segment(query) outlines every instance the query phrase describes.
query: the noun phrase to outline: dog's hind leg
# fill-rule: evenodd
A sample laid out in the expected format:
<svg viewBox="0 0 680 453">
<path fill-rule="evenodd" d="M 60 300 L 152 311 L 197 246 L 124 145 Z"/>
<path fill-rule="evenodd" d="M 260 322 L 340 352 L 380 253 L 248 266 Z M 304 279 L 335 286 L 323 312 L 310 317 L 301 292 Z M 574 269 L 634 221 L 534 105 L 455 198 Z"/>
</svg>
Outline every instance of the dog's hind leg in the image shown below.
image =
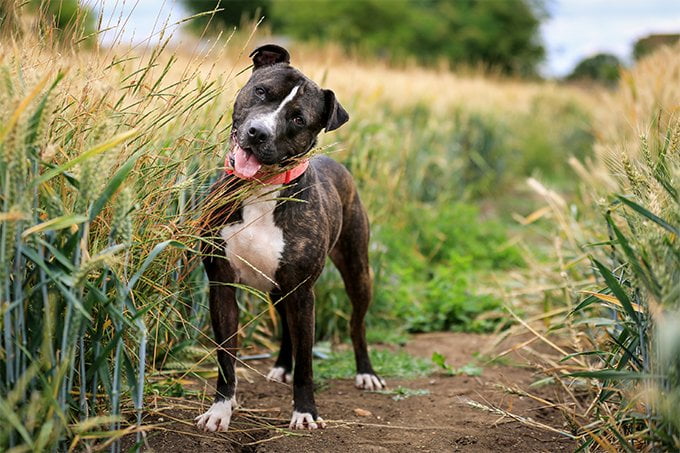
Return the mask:
<svg viewBox="0 0 680 453">
<path fill-rule="evenodd" d="M 333 262 L 338 269 L 343 279 L 345 288 L 352 305 L 352 313 L 350 323 L 351 335 L 355 356 L 357 373 L 355 383 L 357 388 L 369 390 L 376 390 L 386 387 L 385 380 L 379 377 L 373 369 L 368 353 L 365 330 L 365 316 L 371 301 L 372 293 L 372 280 L 369 266 L 368 255 L 369 230 L 368 219 L 359 198 L 355 195 L 351 204 L 345 207 L 342 230 L 335 246 L 330 255 Z"/>
<path fill-rule="evenodd" d="M 267 375 L 267 380 L 271 381 L 280 382 L 291 384 L 293 381 L 291 372 L 293 363 L 292 360 L 292 345 L 289 328 L 286 315 L 285 300 L 280 300 L 281 295 L 277 293 L 271 292 L 270 297 L 275 306 L 281 320 L 281 345 L 279 353 L 274 366 Z"/>
<path fill-rule="evenodd" d="M 217 385 L 214 403 L 204 414 L 198 416 L 195 420 L 199 429 L 207 431 L 227 431 L 236 403 L 235 399 L 236 379 L 234 365 L 237 347 L 238 311 L 235 295 L 235 288 L 227 284 L 234 282 L 234 273 L 229 264 L 225 259 L 207 256 L 204 260 L 206 271 L 210 280 L 209 301 L 212 325 L 217 347 L 218 363 L 218 372 Z"/>
</svg>

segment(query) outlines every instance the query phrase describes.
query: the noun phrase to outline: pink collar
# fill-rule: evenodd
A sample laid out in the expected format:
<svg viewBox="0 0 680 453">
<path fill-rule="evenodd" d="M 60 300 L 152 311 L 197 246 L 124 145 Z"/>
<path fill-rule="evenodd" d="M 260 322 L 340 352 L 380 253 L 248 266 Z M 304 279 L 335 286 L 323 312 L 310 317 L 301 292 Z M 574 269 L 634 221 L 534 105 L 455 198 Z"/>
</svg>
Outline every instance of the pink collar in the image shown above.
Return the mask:
<svg viewBox="0 0 680 453">
<path fill-rule="evenodd" d="M 309 166 L 309 159 L 304 159 L 296 166 L 286 171 L 275 175 L 263 180 L 263 178 L 270 174 L 269 172 L 258 172 L 252 177 L 246 179 L 248 180 L 261 182 L 263 184 L 274 185 L 287 184 L 299 177 L 306 171 Z M 226 156 L 225 163 L 225 172 L 230 175 L 235 174 L 233 168 L 230 167 L 229 160 L 229 155 Z"/>
</svg>

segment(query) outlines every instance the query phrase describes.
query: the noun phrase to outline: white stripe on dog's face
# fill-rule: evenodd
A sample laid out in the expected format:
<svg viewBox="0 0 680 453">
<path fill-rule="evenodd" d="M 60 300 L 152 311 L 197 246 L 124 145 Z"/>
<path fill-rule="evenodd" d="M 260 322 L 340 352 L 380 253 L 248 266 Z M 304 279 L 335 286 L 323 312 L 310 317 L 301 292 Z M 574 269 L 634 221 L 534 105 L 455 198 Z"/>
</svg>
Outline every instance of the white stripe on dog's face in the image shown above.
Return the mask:
<svg viewBox="0 0 680 453">
<path fill-rule="evenodd" d="M 258 122 L 267 129 L 267 133 L 268 131 L 274 137 L 276 130 L 276 122 L 278 117 L 280 113 L 285 107 L 289 103 L 294 99 L 297 94 L 301 84 L 299 84 L 292 89 L 289 93 L 281 102 L 277 108 L 272 112 L 253 118 L 253 122 Z"/>
</svg>

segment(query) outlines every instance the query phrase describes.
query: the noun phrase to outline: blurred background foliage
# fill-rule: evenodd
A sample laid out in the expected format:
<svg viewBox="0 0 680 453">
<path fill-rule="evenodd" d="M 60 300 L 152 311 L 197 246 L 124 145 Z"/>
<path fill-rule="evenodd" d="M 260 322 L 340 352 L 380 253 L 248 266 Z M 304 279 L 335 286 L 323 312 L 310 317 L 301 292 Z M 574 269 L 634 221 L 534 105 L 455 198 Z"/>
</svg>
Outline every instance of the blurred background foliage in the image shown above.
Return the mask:
<svg viewBox="0 0 680 453">
<path fill-rule="evenodd" d="M 265 17 L 264 23 L 276 35 L 285 35 L 302 40 L 320 43 L 335 42 L 352 52 L 394 61 L 409 59 L 425 64 L 436 64 L 442 61 L 454 66 L 473 66 L 496 70 L 502 73 L 524 76 L 534 76 L 545 53 L 539 37 L 539 25 L 547 13 L 539 0 L 516 0 L 494 1 L 461 0 L 453 2 L 446 0 L 366 0 L 362 1 L 340 0 L 259 0 L 251 2 L 236 0 L 185 0 L 184 5 L 195 14 L 220 8 L 211 20 L 214 28 L 239 26 L 244 21 Z M 198 22 L 207 22 L 210 16 L 206 16 Z"/>
<path fill-rule="evenodd" d="M 89 7 L 81 7 L 83 2 L 76 0 L 64 0 L 45 2 L 41 0 L 30 0 L 30 7 L 37 11 L 46 18 L 48 19 L 46 26 L 59 31 L 63 32 L 69 29 L 80 29 L 86 33 L 93 33 L 95 30 L 95 18 L 94 13 Z"/>
<path fill-rule="evenodd" d="M 217 33 L 261 21 L 261 27 L 276 36 L 296 39 L 314 44 L 332 43 L 341 45 L 347 52 L 397 63 L 411 61 L 427 65 L 445 64 L 451 67 L 472 67 L 519 77 L 537 77 L 539 67 L 545 56 L 545 49 L 540 38 L 540 24 L 549 17 L 544 0 L 516 0 L 494 1 L 462 0 L 392 0 L 181 0 L 190 13 L 202 14 L 189 22 L 189 27 L 198 33 Z M 60 40 L 83 40 L 91 44 L 95 41 L 95 15 L 91 5 L 78 0 L 30 0 L 24 3 L 13 0 L 0 0 L 0 34 L 16 29 L 17 9 L 26 5 L 42 17 L 43 28 Z M 617 82 L 624 63 L 612 54 L 594 54 L 578 62 L 565 80 L 598 83 L 611 87 Z M 679 34 L 652 34 L 636 40 L 631 55 L 636 60 L 664 45 L 671 45 L 680 39 Z"/>
<path fill-rule="evenodd" d="M 33 29 L 33 32 L 50 35 L 50 39 L 54 42 L 68 43 L 73 42 L 83 42 L 87 44 L 93 44 L 96 40 L 96 17 L 92 7 L 78 0 L 53 0 L 49 1 L 37 0 L 20 1 L 14 0 L 0 0 L 0 35 L 12 35 L 20 32 L 19 14 L 28 12 L 35 17 L 40 26 Z"/>
<path fill-rule="evenodd" d="M 214 12 L 192 21 L 192 29 L 199 31 L 208 30 L 216 33 L 263 19 L 262 26 L 276 36 L 284 36 L 317 44 L 330 43 L 339 44 L 351 53 L 387 60 L 393 63 L 411 61 L 427 65 L 446 64 L 451 67 L 474 67 L 520 77 L 536 77 L 541 63 L 545 56 L 545 49 L 540 38 L 540 24 L 550 16 L 544 0 L 515 0 L 493 1 L 467 0 L 361 0 L 183 0 L 185 7 L 193 13 Z M 582 58 L 565 80 L 596 83 L 611 87 L 615 84 L 624 65 L 618 57 L 610 54 L 596 54 Z M 636 40 L 631 55 L 636 60 L 662 46 L 675 44 L 680 38 L 679 34 L 652 34 Z"/>
<path fill-rule="evenodd" d="M 194 20 L 191 25 L 197 30 L 203 29 L 206 25 L 210 25 L 211 31 L 219 31 L 226 28 L 231 29 L 252 22 L 257 22 L 262 17 L 269 17 L 273 0 L 230 0 L 224 1 L 202 0 L 182 0 L 182 2 L 189 11 L 194 13 L 215 12 L 209 16 L 200 17 Z"/>
<path fill-rule="evenodd" d="M 641 38 L 636 41 L 633 48 L 633 56 L 635 60 L 638 60 L 645 56 L 662 47 L 674 45 L 680 41 L 680 34 L 652 34 Z"/>
<path fill-rule="evenodd" d="M 602 53 L 584 59 L 578 63 L 567 79 L 573 81 L 585 81 L 598 82 L 611 87 L 615 85 L 620 76 L 620 70 L 623 65 L 616 55 Z"/>
</svg>

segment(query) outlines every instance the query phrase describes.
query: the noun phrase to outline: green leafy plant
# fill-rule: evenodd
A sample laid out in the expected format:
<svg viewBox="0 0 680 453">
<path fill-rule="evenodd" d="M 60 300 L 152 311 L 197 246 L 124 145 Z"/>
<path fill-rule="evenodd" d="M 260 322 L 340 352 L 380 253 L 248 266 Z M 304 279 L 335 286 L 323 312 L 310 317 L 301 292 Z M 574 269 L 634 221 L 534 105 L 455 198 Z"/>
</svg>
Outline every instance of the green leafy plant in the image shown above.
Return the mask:
<svg viewBox="0 0 680 453">
<path fill-rule="evenodd" d="M 586 81 L 602 83 L 609 86 L 614 86 L 619 79 L 621 69 L 623 65 L 616 55 L 601 53 L 581 60 L 576 66 L 566 79 L 576 81 Z"/>
<path fill-rule="evenodd" d="M 477 376 L 481 375 L 483 371 L 482 367 L 478 366 L 471 362 L 466 364 L 459 368 L 454 368 L 446 363 L 446 357 L 440 353 L 435 351 L 432 355 L 431 359 L 434 364 L 444 371 L 447 375 L 458 375 Z"/>
<path fill-rule="evenodd" d="M 392 389 L 375 391 L 375 393 L 383 394 L 387 395 L 391 395 L 391 399 L 395 401 L 400 401 L 415 396 L 422 396 L 429 395 L 431 391 L 424 389 L 413 389 L 401 386 Z"/>
</svg>

